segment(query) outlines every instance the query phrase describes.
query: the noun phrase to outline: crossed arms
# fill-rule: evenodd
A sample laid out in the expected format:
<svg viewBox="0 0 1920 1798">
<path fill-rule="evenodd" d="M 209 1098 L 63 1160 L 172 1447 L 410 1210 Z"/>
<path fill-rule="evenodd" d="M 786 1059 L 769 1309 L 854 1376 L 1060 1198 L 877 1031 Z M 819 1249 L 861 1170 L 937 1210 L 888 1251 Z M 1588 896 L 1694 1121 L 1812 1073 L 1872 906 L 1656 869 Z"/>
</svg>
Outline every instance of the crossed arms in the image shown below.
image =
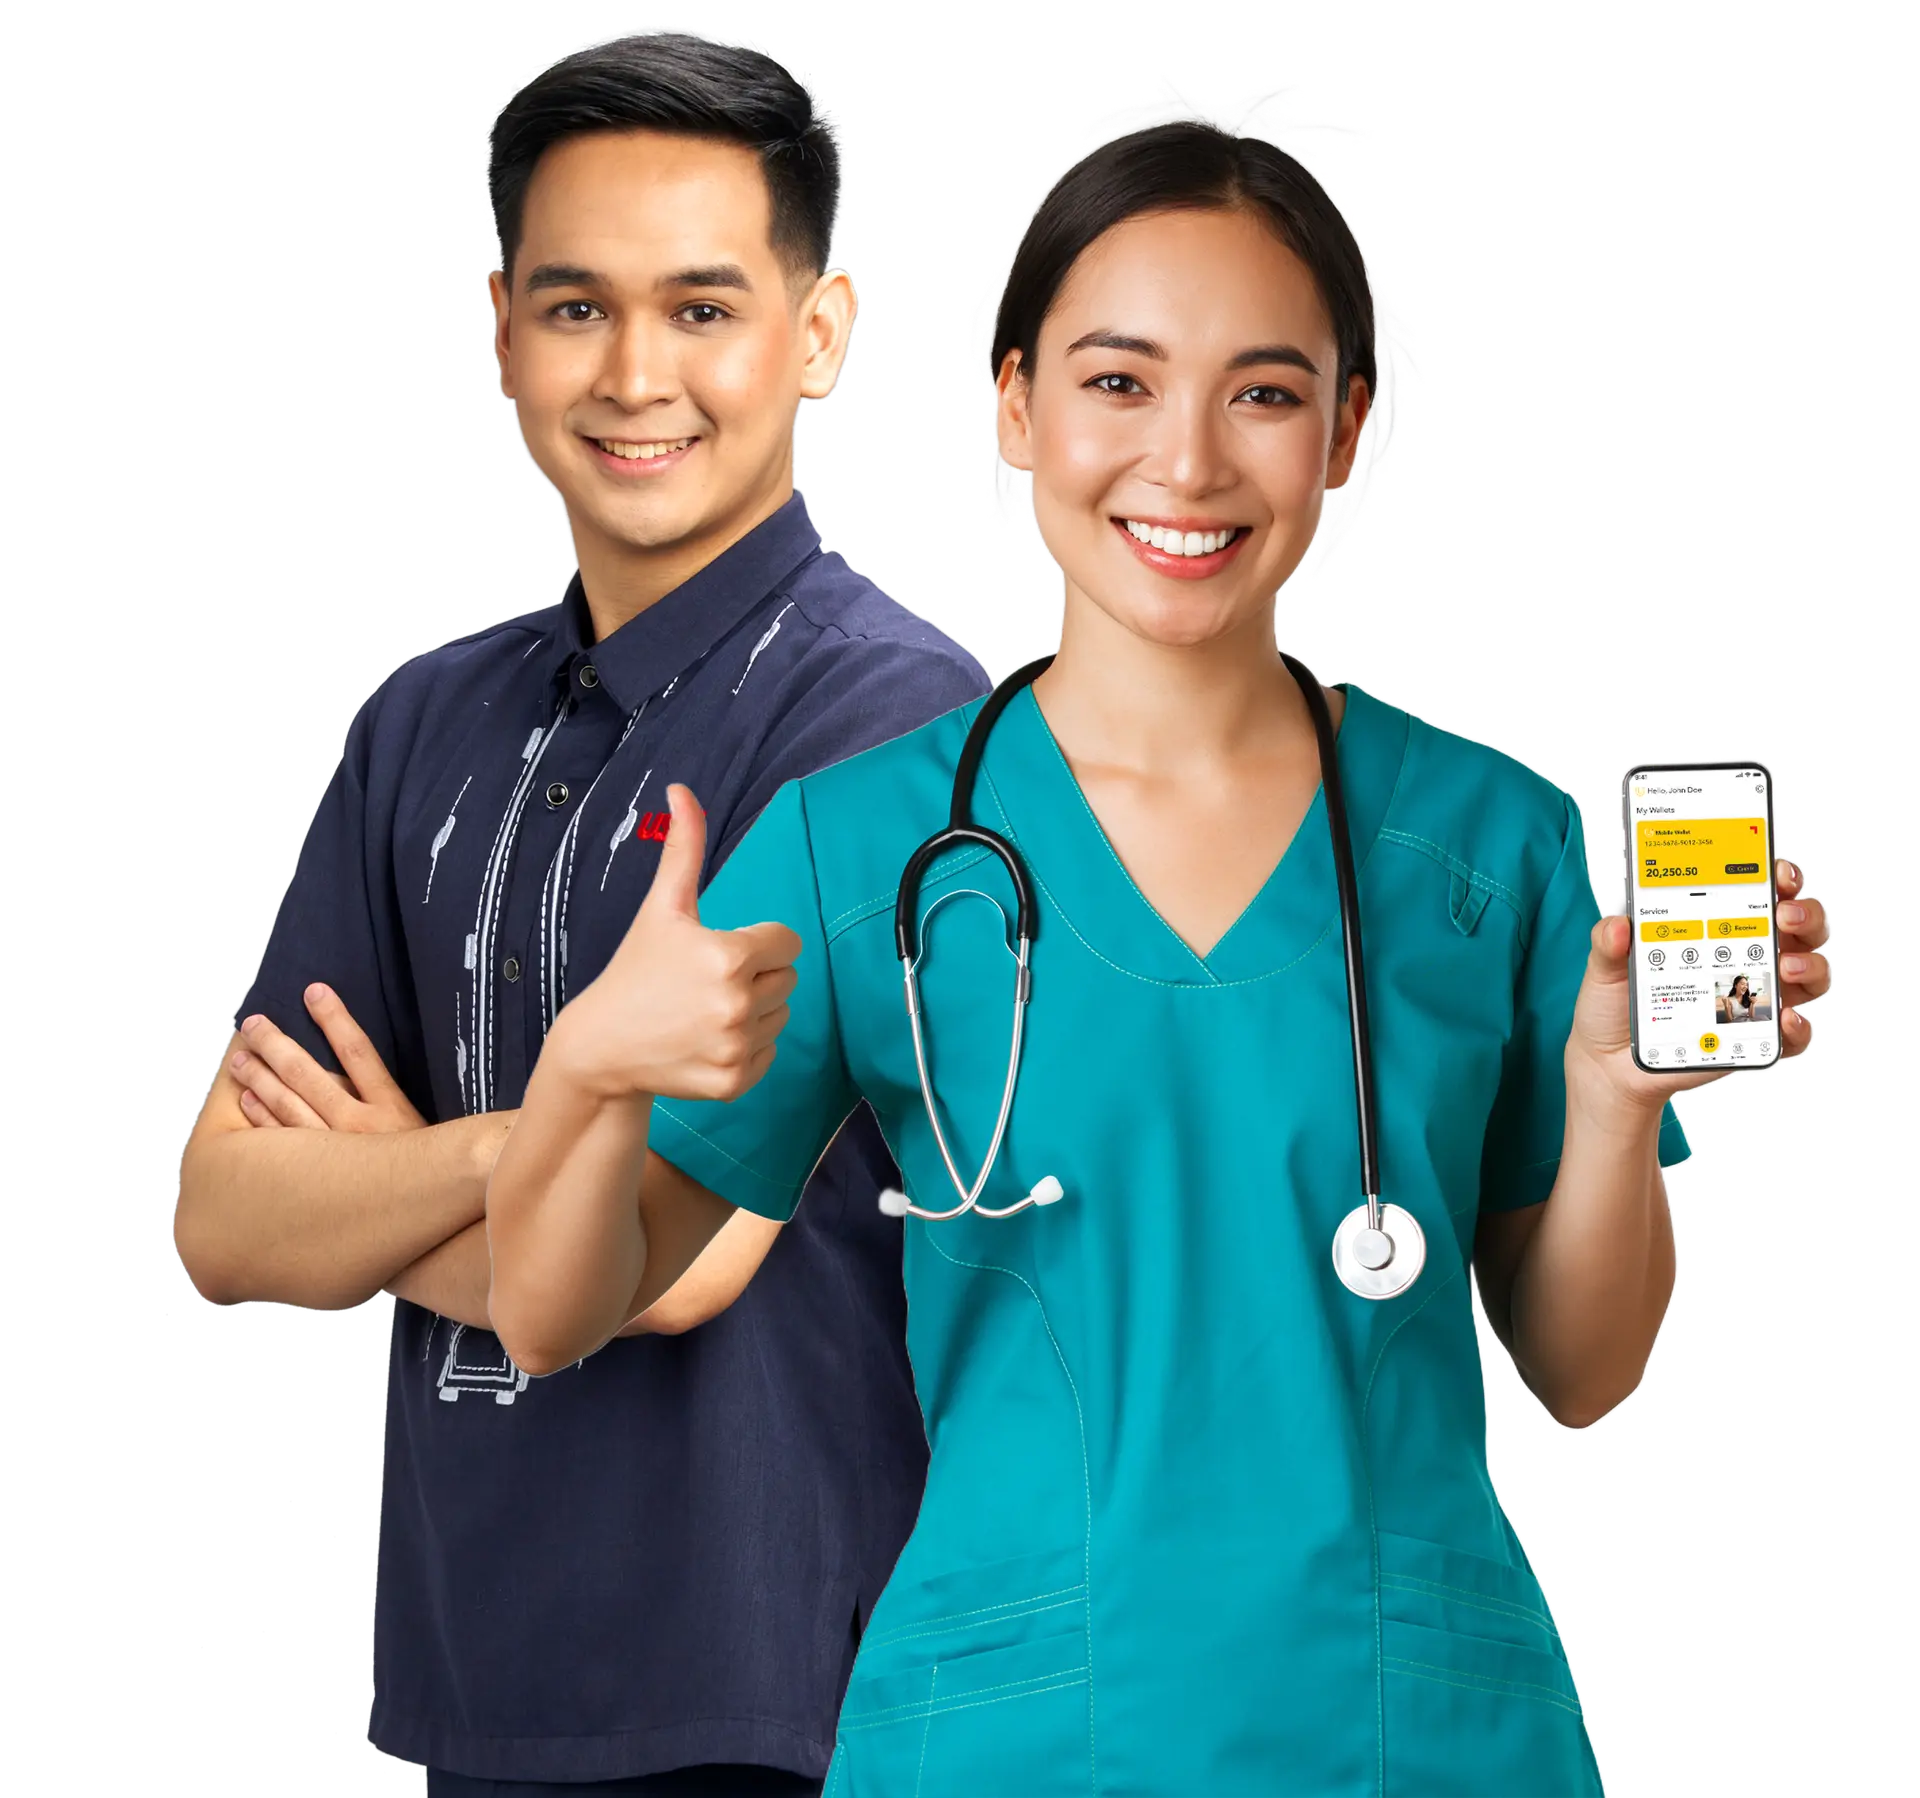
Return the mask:
<svg viewBox="0 0 1920 1798">
<path fill-rule="evenodd" d="M 332 1074 L 268 1018 L 250 1016 L 230 1042 L 182 1157 L 175 1244 L 198 1291 L 216 1303 L 268 1300 L 321 1309 L 347 1309 L 386 1291 L 470 1326 L 490 1328 L 486 1193 L 493 1166 L 519 1114 L 504 1110 L 428 1125 L 408 1099 L 337 995 L 323 984 L 307 989 L 306 1004 L 345 1070 Z M 679 1333 L 719 1313 L 745 1289 L 781 1227 L 743 1211 L 731 1214 L 673 1285 L 629 1319 L 616 1334 Z M 645 1177 L 655 1190 L 677 1183 L 699 1190 L 670 1164 L 649 1152 Z"/>
</svg>

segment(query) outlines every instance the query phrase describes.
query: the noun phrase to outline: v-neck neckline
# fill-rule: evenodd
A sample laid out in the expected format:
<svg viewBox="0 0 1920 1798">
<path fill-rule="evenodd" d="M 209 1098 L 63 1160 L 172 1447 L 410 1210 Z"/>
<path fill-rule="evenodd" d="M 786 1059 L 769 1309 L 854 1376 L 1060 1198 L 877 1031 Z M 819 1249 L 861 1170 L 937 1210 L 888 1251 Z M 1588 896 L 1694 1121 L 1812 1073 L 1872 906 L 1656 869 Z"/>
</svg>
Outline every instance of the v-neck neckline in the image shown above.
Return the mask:
<svg viewBox="0 0 1920 1798">
<path fill-rule="evenodd" d="M 1029 686 L 1018 693 L 997 722 L 983 759 L 980 791 L 999 814 L 996 823 L 1019 849 L 1041 898 L 1096 955 L 1122 971 L 1155 983 L 1213 987 L 1279 974 L 1338 928 L 1338 898 L 1323 786 L 1319 785 L 1288 846 L 1248 903 L 1204 956 L 1193 949 L 1153 906 L 1125 867 L 1088 802 Z M 1347 702 L 1334 747 L 1345 788 L 1356 866 L 1362 864 L 1385 814 L 1405 751 L 1408 717 L 1346 682 Z"/>
</svg>

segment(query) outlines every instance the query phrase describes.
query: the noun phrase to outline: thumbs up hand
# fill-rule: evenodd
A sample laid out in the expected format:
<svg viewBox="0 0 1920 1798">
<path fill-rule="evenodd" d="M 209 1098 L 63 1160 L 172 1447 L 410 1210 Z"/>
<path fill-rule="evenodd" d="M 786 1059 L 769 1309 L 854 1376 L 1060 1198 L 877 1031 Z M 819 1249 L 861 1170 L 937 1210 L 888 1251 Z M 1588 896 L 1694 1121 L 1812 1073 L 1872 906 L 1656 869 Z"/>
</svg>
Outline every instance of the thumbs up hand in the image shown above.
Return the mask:
<svg viewBox="0 0 1920 1798">
<path fill-rule="evenodd" d="M 797 977 L 792 966 L 803 945 L 798 933 L 773 921 L 732 930 L 710 930 L 699 921 L 698 892 L 705 851 L 705 815 L 689 789 L 676 782 L 668 787 L 671 822 L 651 887 L 603 973 L 561 1010 L 542 1053 L 560 1059 L 574 1080 L 600 1097 L 651 1095 L 691 1099 L 733 1099 L 753 1086 L 771 1063 Z"/>
</svg>

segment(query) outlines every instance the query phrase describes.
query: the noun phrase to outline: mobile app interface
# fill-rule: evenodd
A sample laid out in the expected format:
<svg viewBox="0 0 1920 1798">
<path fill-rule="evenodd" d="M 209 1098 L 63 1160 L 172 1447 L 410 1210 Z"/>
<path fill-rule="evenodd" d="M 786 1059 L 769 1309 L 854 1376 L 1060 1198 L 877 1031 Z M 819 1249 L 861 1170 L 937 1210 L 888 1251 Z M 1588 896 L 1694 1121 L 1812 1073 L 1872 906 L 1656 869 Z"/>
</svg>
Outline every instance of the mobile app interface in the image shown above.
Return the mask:
<svg viewBox="0 0 1920 1798">
<path fill-rule="evenodd" d="M 1771 902 L 1768 782 L 1761 768 L 1638 769 L 1628 777 L 1627 795 L 1636 1036 L 1640 1061 L 1650 1068 L 1769 1063 L 1778 1055 L 1776 956 Z"/>
</svg>

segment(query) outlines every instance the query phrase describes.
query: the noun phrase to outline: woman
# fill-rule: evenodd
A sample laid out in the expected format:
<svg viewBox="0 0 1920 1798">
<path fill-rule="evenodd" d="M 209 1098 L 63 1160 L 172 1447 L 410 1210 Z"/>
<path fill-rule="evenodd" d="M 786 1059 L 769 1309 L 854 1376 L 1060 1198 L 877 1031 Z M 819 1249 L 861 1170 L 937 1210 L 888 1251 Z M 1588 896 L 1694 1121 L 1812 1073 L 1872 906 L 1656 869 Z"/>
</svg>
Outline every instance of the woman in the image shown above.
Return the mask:
<svg viewBox="0 0 1920 1798">
<path fill-rule="evenodd" d="M 1326 690 L 1364 923 L 1385 1196 L 1419 1223 L 1427 1265 L 1405 1294 L 1370 1303 L 1337 1278 L 1328 1246 L 1360 1190 L 1335 864 L 1308 694 L 1275 651 L 1276 596 L 1312 542 L 1324 491 L 1346 481 L 1375 382 L 1370 301 L 1359 250 L 1319 185 L 1272 146 L 1185 123 L 1109 143 L 1057 184 L 1020 245 L 993 349 L 1003 457 L 1024 470 L 1067 596 L 1059 656 L 1007 704 L 986 740 L 971 812 L 1018 847 L 1039 908 L 1016 1101 L 980 1205 L 1002 1209 L 1056 1176 L 1065 1196 L 1014 1216 L 907 1224 L 908 1335 L 933 1458 L 920 1519 L 860 1642 L 827 1786 L 830 1794 L 1562 1794 L 1600 1789 L 1574 1687 L 1546 1604 L 1488 1483 L 1469 1262 L 1496 1330 L 1553 1416 L 1585 1425 L 1633 1389 L 1669 1297 L 1673 1254 L 1660 1168 L 1688 1152 L 1664 1097 L 1717 1074 L 1643 1075 L 1628 1054 L 1625 918 L 1598 923 L 1575 806 L 1546 780 L 1351 686 Z M 901 868 L 945 820 L 976 703 L 780 791 L 696 906 L 703 826 L 683 788 L 654 885 L 614 963 L 556 1021 L 490 1190 L 494 1322 L 516 1360 L 538 1373 L 591 1351 L 687 1270 L 736 1208 L 786 1218 L 816 1157 L 860 1098 L 870 1100 L 920 1208 L 952 1209 L 954 1187 L 923 1106 L 892 923 Z M 1015 910 L 1006 868 L 975 844 L 934 860 L 915 904 L 928 1066 L 962 1187 L 988 1154 L 1005 1081 L 1015 974 L 998 905 Z M 1788 974 L 1803 1001 L 1826 988 L 1823 917 L 1782 864 Z M 1809 1027 L 1787 1014 L 1784 1052 L 1805 1050 Z"/>
<path fill-rule="evenodd" d="M 1753 1001 L 1749 988 L 1747 976 L 1739 974 L 1734 980 L 1728 992 L 1724 997 L 1722 1022 L 1737 1023 L 1751 1021 L 1753 1016 Z"/>
</svg>

